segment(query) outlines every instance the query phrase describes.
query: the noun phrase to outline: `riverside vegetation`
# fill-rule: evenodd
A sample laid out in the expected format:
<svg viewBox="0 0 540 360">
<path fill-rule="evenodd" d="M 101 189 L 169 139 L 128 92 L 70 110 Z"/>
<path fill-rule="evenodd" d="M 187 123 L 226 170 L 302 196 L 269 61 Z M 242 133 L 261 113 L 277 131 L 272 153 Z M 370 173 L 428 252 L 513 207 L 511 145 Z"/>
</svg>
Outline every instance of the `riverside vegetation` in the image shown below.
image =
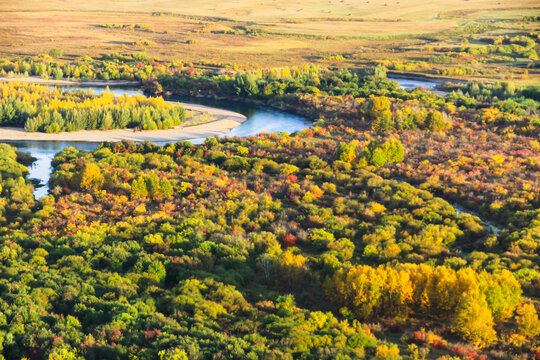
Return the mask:
<svg viewBox="0 0 540 360">
<path fill-rule="evenodd" d="M 61 131 L 72 131 L 96 129 L 105 130 L 137 127 L 143 130 L 167 129 L 179 125 L 186 117 L 186 112 L 183 107 L 166 102 L 161 98 L 149 98 L 139 95 L 129 96 L 125 95 L 117 98 L 111 92 L 105 92 L 98 96 L 92 94 L 85 91 L 62 91 L 56 88 L 52 89 L 42 86 L 16 82 L 0 84 L 0 126 L 21 126 L 30 132 L 40 131 L 50 133 L 57 133 Z"/>
<path fill-rule="evenodd" d="M 166 129 L 184 122 L 186 111 L 165 101 L 170 94 L 248 102 L 296 113 L 314 121 L 311 127 L 293 134 L 276 133 L 245 137 L 212 137 L 200 144 L 104 143 L 91 153 L 69 146 L 54 156 L 49 195 L 36 200 L 28 169 L 34 159 L 9 144 L 0 144 L 0 359 L 50 360 L 109 359 L 188 360 L 217 359 L 536 360 L 540 358 L 540 117 L 538 5 L 533 0 L 485 2 L 480 0 L 400 1 L 321 1 L 225 3 L 213 0 L 178 5 L 176 0 L 155 2 L 125 1 L 0 1 L 0 76 L 22 81 L 31 76 L 47 80 L 138 81 L 150 97 L 97 95 L 81 91 L 63 91 L 16 81 L 0 84 L 0 126 L 14 126 L 42 132 L 127 128 Z M 426 75 L 440 84 L 436 91 L 401 89 L 386 75 Z"/>
<path fill-rule="evenodd" d="M 246 138 L 209 138 L 200 146 L 185 141 L 160 147 L 149 143 L 104 143 L 93 154 L 67 147 L 54 158 L 50 195 L 36 202 L 15 148 L 3 144 L 1 267 L 7 276 L 2 279 L 2 350 L 5 358 L 32 358 L 203 359 L 210 358 L 251 359 L 460 358 L 536 358 L 540 328 L 537 310 L 540 287 L 539 200 L 538 88 L 516 89 L 511 83 L 446 85 L 451 93 L 444 98 L 419 89 L 408 93 L 386 79 L 384 67 L 334 71 L 307 66 L 223 75 L 191 68 L 162 72 L 145 84 L 153 92 L 172 91 L 180 94 L 245 99 L 301 113 L 315 119 L 315 126 L 295 134 L 263 134 Z M 496 235 L 477 216 L 457 212 L 448 201 L 457 202 L 498 223 L 504 229 Z M 80 98 L 83 94 L 53 91 L 37 85 L 4 85 L 23 91 L 43 92 L 51 96 Z"/>
</svg>

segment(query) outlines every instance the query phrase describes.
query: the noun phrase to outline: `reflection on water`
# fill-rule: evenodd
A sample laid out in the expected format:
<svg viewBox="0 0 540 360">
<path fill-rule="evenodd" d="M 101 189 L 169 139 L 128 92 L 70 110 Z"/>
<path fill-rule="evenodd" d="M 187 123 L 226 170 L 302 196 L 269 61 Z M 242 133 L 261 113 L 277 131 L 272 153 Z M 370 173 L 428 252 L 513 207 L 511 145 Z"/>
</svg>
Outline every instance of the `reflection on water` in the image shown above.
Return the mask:
<svg viewBox="0 0 540 360">
<path fill-rule="evenodd" d="M 232 137 L 234 136 L 243 137 L 260 134 L 264 132 L 269 133 L 278 133 L 282 132 L 293 133 L 307 128 L 311 126 L 311 122 L 303 117 L 282 111 L 258 105 L 238 102 L 203 98 L 183 97 L 171 97 L 168 99 L 188 103 L 197 104 L 234 111 L 244 115 L 248 118 L 244 123 L 230 131 L 226 136 Z M 189 139 L 194 143 L 202 143 L 204 138 L 200 139 Z"/>
<path fill-rule="evenodd" d="M 117 87 L 119 86 L 103 87 L 99 86 L 95 87 L 90 86 L 82 87 L 74 86 L 68 85 L 70 86 L 47 86 L 51 88 L 53 87 L 58 88 L 62 90 L 66 90 L 73 91 L 80 90 L 87 91 L 91 90 L 94 95 L 98 95 L 102 93 L 107 91 L 113 93 L 117 97 L 121 96 L 126 94 L 130 96 L 139 94 L 140 95 L 144 95 L 142 90 L 136 88 L 130 87 Z"/>
</svg>

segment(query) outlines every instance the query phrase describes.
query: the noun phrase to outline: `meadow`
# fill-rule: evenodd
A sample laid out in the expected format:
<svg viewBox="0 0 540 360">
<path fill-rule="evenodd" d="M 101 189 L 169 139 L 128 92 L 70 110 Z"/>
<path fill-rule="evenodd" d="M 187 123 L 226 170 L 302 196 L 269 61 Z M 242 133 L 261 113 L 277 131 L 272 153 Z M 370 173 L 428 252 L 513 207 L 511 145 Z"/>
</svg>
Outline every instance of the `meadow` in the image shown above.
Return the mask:
<svg viewBox="0 0 540 360">
<path fill-rule="evenodd" d="M 16 2 L 3 0 L 0 4 L 3 19 L 0 25 L 0 54 L 10 57 L 46 53 L 52 48 L 63 48 L 66 59 L 84 55 L 95 57 L 103 53 L 120 52 L 142 52 L 167 60 L 181 59 L 187 62 L 249 67 L 281 66 L 293 63 L 313 63 L 338 67 L 364 66 L 382 60 L 401 63 L 398 67 L 437 74 L 437 70 L 465 66 L 477 68 L 475 76 L 488 77 L 506 76 L 528 81 L 525 72 L 531 60 L 516 56 L 472 63 L 470 58 L 457 56 L 452 64 L 429 64 L 422 67 L 417 64 L 442 54 L 435 49 L 442 47 L 456 47 L 472 41 L 474 37 L 519 34 L 537 29 L 536 23 L 521 21 L 526 16 L 533 16 L 538 13 L 538 2 L 528 0 L 518 1 L 450 0 L 427 3 L 416 0 L 388 1 L 381 0 L 365 1 L 299 1 L 291 6 L 286 1 L 246 2 L 228 2 L 210 1 L 180 4 L 174 1 L 108 1 L 86 2 L 78 0 L 67 3 L 60 1 L 38 1 Z"/>
</svg>

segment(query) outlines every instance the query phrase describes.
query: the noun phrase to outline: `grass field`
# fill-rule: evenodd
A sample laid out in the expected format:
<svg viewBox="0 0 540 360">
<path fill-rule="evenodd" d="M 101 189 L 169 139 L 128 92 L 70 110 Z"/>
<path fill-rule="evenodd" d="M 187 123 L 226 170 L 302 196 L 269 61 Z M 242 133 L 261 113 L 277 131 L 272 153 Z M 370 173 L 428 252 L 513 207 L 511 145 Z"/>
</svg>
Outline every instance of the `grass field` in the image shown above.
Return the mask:
<svg viewBox="0 0 540 360">
<path fill-rule="evenodd" d="M 540 6 L 536 0 L 501 0 L 496 2 L 487 0 L 445 0 L 433 2 L 414 0 L 299 0 L 293 3 L 283 0 L 232 1 L 224 2 L 215 0 L 197 1 L 164 0 L 160 1 L 138 0 L 88 1 L 76 0 L 26 1 L 0 0 L 0 55 L 11 56 L 45 54 L 52 48 L 62 48 L 66 57 L 85 55 L 98 56 L 103 53 L 118 52 L 142 52 L 168 60 L 178 59 L 191 62 L 204 60 L 216 63 L 235 63 L 245 65 L 271 66 L 312 62 L 326 63 L 333 66 L 348 65 L 359 65 L 381 59 L 423 60 L 430 55 L 429 48 L 456 42 L 455 35 L 470 24 L 498 22 L 495 31 L 527 31 L 536 28 L 535 23 L 524 25 L 518 22 L 526 15 L 540 14 Z M 146 24 L 149 29 L 123 29 L 102 27 L 101 24 Z M 338 61 L 333 55 L 344 55 L 344 59 Z M 136 45 L 146 39 L 150 45 Z"/>
</svg>

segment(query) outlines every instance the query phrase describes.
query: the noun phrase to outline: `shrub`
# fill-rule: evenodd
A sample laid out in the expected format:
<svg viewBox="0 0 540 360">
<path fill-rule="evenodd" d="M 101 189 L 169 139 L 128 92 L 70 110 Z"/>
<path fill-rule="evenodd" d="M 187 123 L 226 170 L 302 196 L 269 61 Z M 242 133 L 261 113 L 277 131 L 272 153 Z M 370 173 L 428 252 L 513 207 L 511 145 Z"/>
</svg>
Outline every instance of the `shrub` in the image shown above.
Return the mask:
<svg viewBox="0 0 540 360">
<path fill-rule="evenodd" d="M 62 57 L 63 53 L 63 51 L 61 49 L 57 48 L 52 48 L 49 53 L 50 56 L 56 58 Z"/>
</svg>

